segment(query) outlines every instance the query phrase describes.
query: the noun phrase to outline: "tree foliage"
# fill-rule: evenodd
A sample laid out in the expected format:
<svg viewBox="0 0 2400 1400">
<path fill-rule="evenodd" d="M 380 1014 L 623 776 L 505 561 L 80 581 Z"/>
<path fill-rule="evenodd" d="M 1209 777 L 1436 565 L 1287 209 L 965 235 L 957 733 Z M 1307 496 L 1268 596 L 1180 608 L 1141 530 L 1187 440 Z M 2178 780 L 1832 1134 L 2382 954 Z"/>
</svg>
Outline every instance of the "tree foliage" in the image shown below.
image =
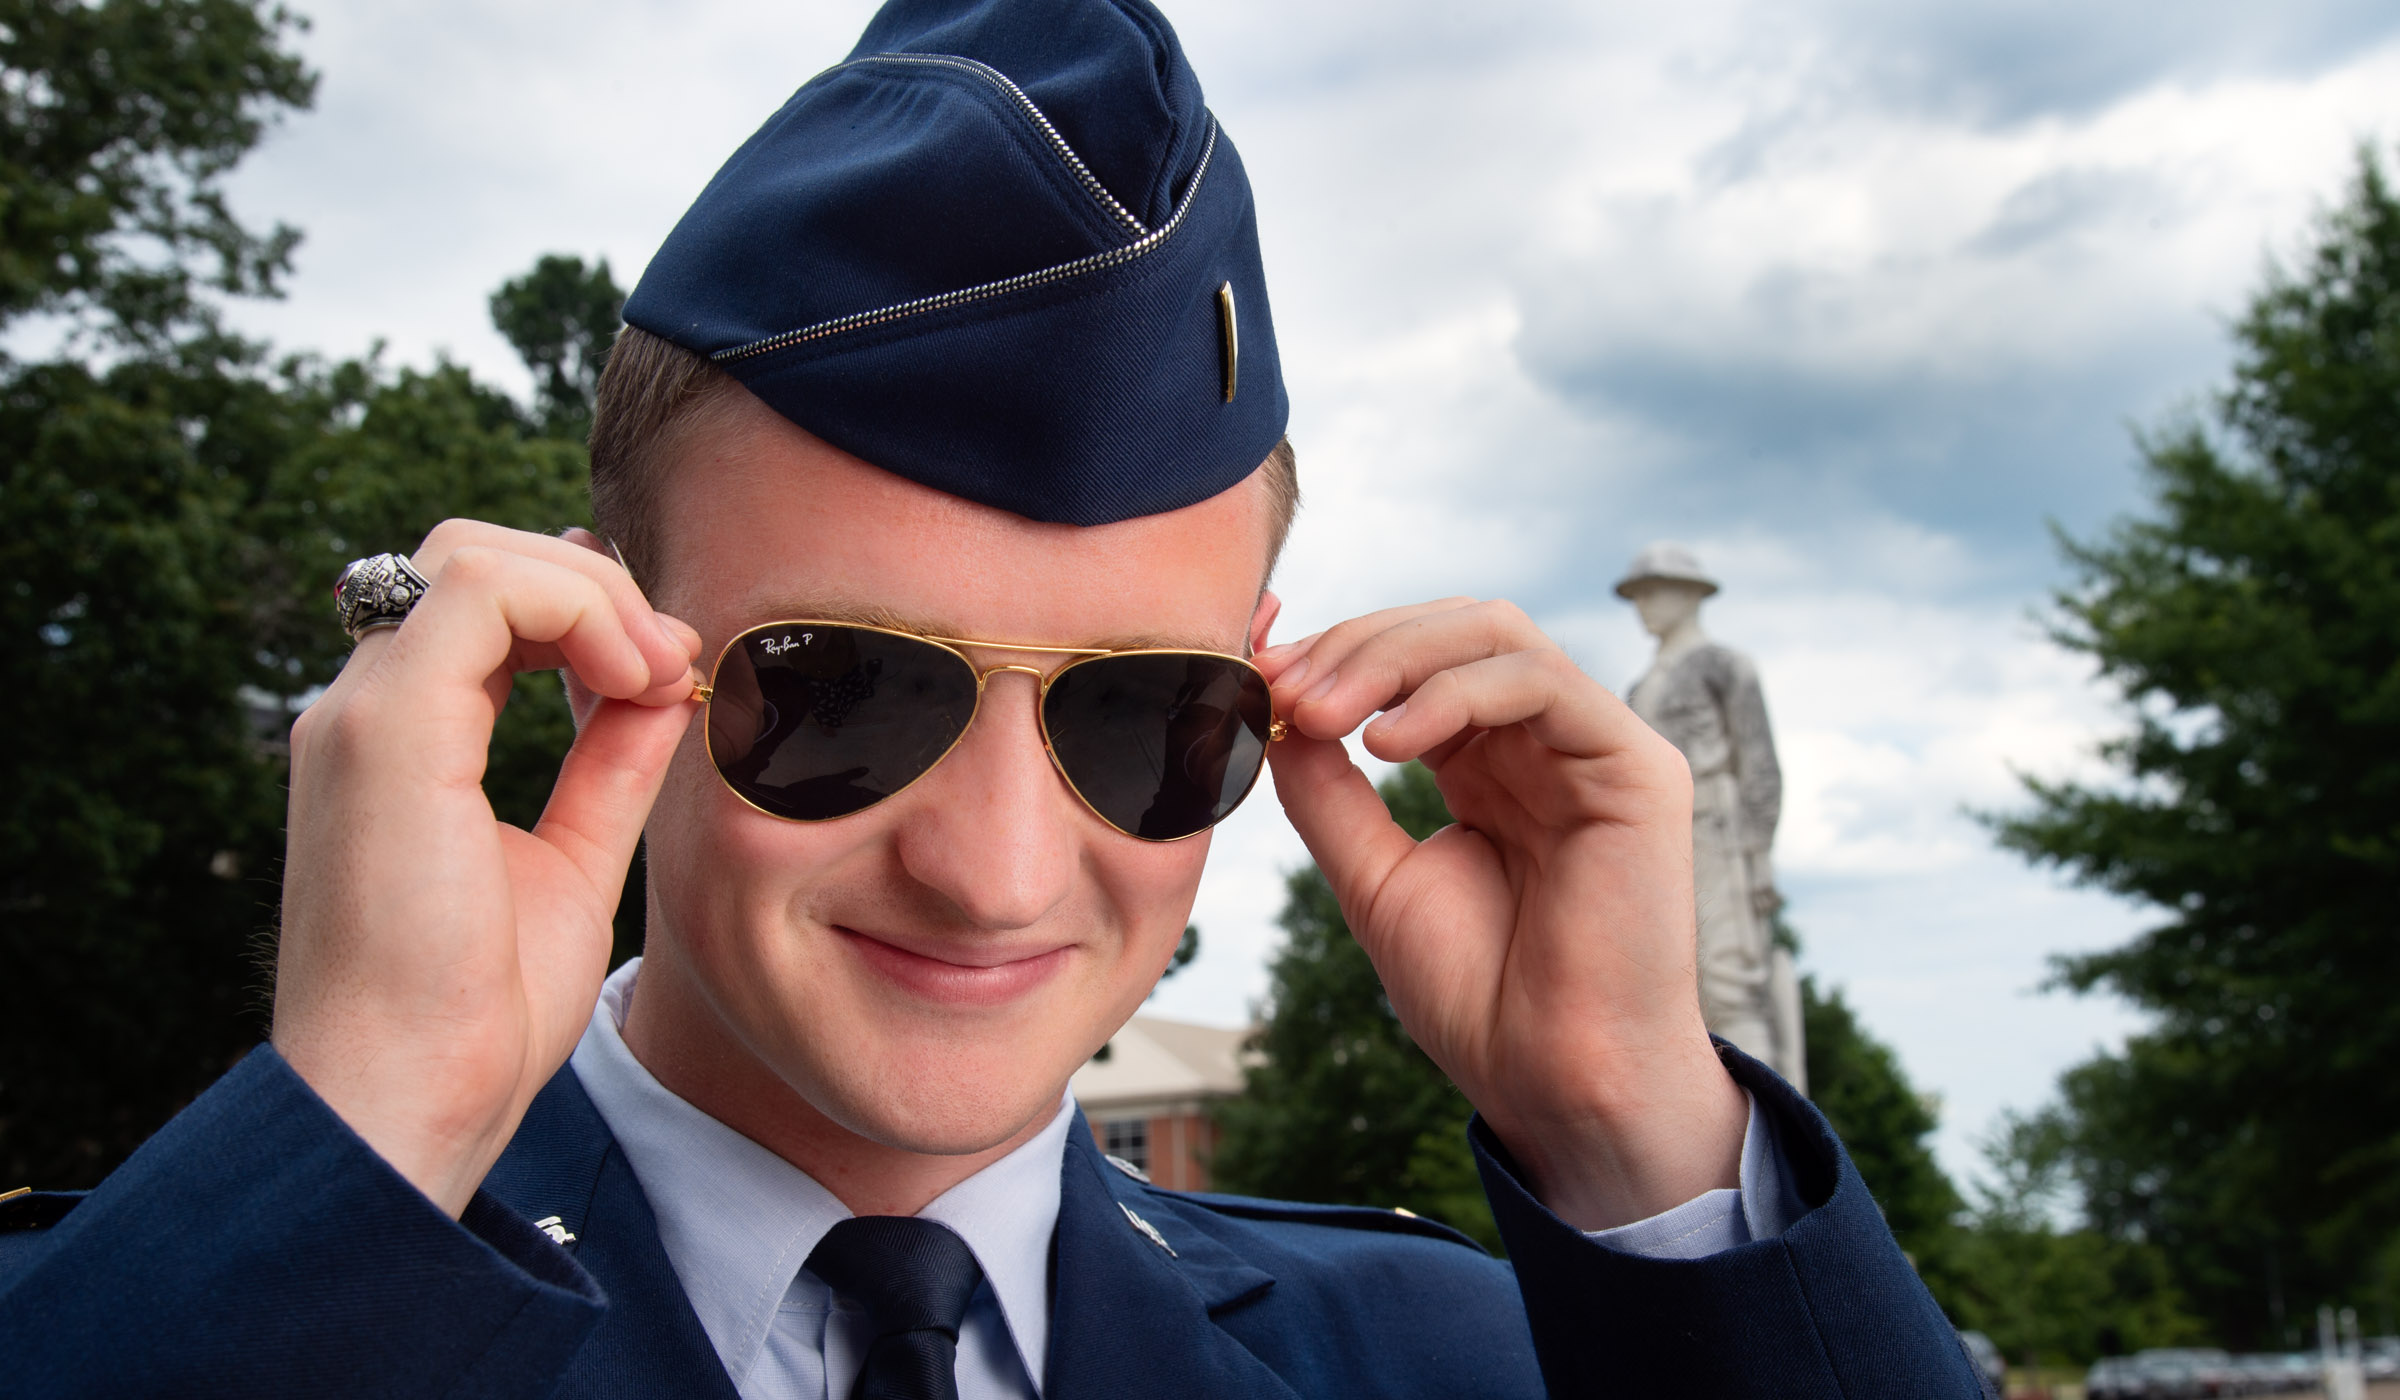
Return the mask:
<svg viewBox="0 0 2400 1400">
<path fill-rule="evenodd" d="M 1365 953 L 1351 936 L 1329 885 L 1313 864 L 1291 874 L 1280 922 L 1289 939 L 1271 967 L 1268 1008 L 1244 1094 L 1217 1109 L 1222 1136 L 1210 1169 L 1217 1189 L 1284 1199 L 1404 1207 L 1462 1230 L 1496 1249 L 1500 1243 L 1464 1135 L 1471 1110 L 1464 1097 L 1403 1030 Z M 1420 840 L 1452 820 L 1429 771 L 1412 763 L 1394 772 L 1379 788 L 1396 821 Z"/>
<path fill-rule="evenodd" d="M 2393 1287 L 2386 1270 L 2400 1235 L 2400 1002 L 2400 921 L 2393 898 L 2400 885 L 2400 205 L 2373 153 L 2362 151 L 2347 200 L 2327 214 L 2296 266 L 2273 269 L 2234 328 L 2237 364 L 2208 421 L 2181 422 L 2142 440 L 2153 508 L 2095 540 L 2065 542 L 2077 579 L 2057 596 L 2059 641 L 2089 656 L 2132 711 L 2132 730 L 2102 750 L 2123 781 L 2101 785 L 2031 780 L 2032 810 L 1996 824 L 2006 846 L 2163 911 L 2162 922 L 2121 948 L 2060 962 L 2068 985 L 2114 991 L 2154 1014 L 2154 1028 L 2066 1076 L 2066 1154 L 2093 1222 L 2113 1239 L 2155 1243 L 2218 1337 L 2235 1345 L 2267 1340 L 2282 1319 Z"/>
<path fill-rule="evenodd" d="M 2153 1244 L 2071 1221 L 2069 1123 L 2053 1109 L 2030 1117 L 2006 1116 L 1984 1146 L 1988 1177 L 1973 1188 L 1976 1199 L 1962 1227 L 1948 1238 L 1937 1292 L 1959 1325 L 1983 1330 L 2012 1361 L 2030 1365 L 2087 1364 L 2101 1356 L 2208 1342 L 2212 1335 L 2191 1312 L 2165 1253 Z"/>
<path fill-rule="evenodd" d="M 297 234 L 245 228 L 227 207 L 221 181 L 279 112 L 306 105 L 315 80 L 285 46 L 299 22 L 281 8 L 242 0 L 0 0 L 0 328 L 46 314 L 75 327 L 60 358 L 0 368 L 0 718 L 0 964 L 0 1184 L 89 1185 L 257 1040 L 265 1025 L 261 952 L 271 944 L 283 811 L 283 736 L 294 708 L 337 672 L 348 651 L 327 606 L 330 581 L 350 557 L 410 546 L 443 516 L 461 514 L 536 530 L 582 522 L 590 347 L 621 298 L 603 268 L 546 258 L 507 301 L 511 341 L 552 357 L 532 365 L 543 393 L 529 409 L 451 364 L 420 370 L 270 355 L 222 330 L 215 297 L 271 293 Z M 525 677 L 500 720 L 486 786 L 500 816 L 525 824 L 538 814 L 571 731 L 554 676 Z M 575 297 L 533 296 L 557 282 Z"/>
<path fill-rule="evenodd" d="M 1986 1173 L 1964 1198 L 1940 1167 L 1926 1141 L 1939 1123 L 1935 1107 L 1912 1087 L 1894 1051 L 1861 1026 L 1839 989 L 1820 993 L 1813 978 L 1803 978 L 1802 997 L 1811 1095 L 1841 1138 L 1902 1247 L 1954 1324 L 1983 1331 L 2015 1362 L 2082 1365 L 2105 1354 L 2206 1340 L 2159 1248 L 2070 1221 L 2066 1117 L 2056 1110 L 2028 1118 L 2005 1118 L 1984 1146 Z"/>
<path fill-rule="evenodd" d="M 214 323 L 204 292 L 271 293 L 298 239 L 291 229 L 249 230 L 228 211 L 221 181 L 280 113 L 310 104 L 315 78 L 284 44 L 300 23 L 281 7 L 239 0 L 0 0 L 0 325 L 34 311 L 92 317 L 113 337 L 151 345 L 197 323 Z"/>
<path fill-rule="evenodd" d="M 535 380 L 534 410 L 546 435 L 580 441 L 588 436 L 599 377 L 620 326 L 625 293 L 615 283 L 605 258 L 588 267 L 579 257 L 546 254 L 527 273 L 503 284 L 489 299 L 493 324 L 521 356 Z"/>
<path fill-rule="evenodd" d="M 355 554 L 408 545 L 451 512 L 544 529 L 580 517 L 582 460 L 577 446 L 534 436 L 513 403 L 454 367 L 387 373 L 373 364 L 255 363 L 131 357 L 102 372 L 71 362 L 22 366 L 0 388 L 0 579 L 0 723 L 13 738 L 0 764 L 0 957 L 12 970 L 0 983 L 0 1179 L 62 1185 L 94 1181 L 261 1035 L 264 980 L 258 957 L 275 911 L 283 802 L 283 737 L 296 701 L 332 677 L 348 652 L 326 602 L 337 567 Z M 528 678 L 502 718 L 487 786 L 500 812 L 522 823 L 537 814 L 569 732 L 554 676 Z"/>
<path fill-rule="evenodd" d="M 156 1126 L 163 1109 L 225 1066 L 218 1027 L 242 1020 L 246 940 L 259 923 L 258 894 L 238 877 L 271 867 L 281 802 L 273 770 L 260 760 L 239 694 L 270 675 L 254 656 L 241 537 L 225 524 L 240 512 L 242 488 L 218 473 L 234 436 L 186 438 L 185 416 L 247 395 L 167 367 L 131 366 L 103 378 L 74 365 L 40 365 L 0 387 L 0 533 L 1 725 L 11 737 L 0 758 L 0 952 L 10 974 L 0 980 L 0 1180 L 84 1182 Z M 249 402 L 244 438 L 282 439 L 290 424 L 273 406 Z"/>
<path fill-rule="evenodd" d="M 1932 1282 L 1948 1259 L 1963 1200 L 1936 1160 L 1927 1140 L 1939 1123 L 1933 1105 L 1911 1085 L 1893 1048 L 1866 1032 L 1839 988 L 1820 992 L 1813 977 L 1803 977 L 1801 988 L 1807 1073 L 1812 1099 L 1839 1135 L 1901 1245 Z"/>
</svg>

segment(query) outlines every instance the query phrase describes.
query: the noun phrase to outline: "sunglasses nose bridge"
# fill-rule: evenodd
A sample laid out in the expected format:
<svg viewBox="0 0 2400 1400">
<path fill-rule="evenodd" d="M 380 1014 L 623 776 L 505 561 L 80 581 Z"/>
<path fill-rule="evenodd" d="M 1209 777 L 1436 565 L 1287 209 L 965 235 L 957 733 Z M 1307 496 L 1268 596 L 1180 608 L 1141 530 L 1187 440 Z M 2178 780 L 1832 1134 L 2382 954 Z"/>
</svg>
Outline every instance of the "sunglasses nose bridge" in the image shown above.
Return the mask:
<svg viewBox="0 0 2400 1400">
<path fill-rule="evenodd" d="M 1032 678 L 1038 686 L 1048 680 L 1048 672 L 1036 667 L 1013 663 L 996 666 L 980 671 L 978 675 L 979 685 L 987 684 L 993 676 L 1008 672 L 1021 673 Z"/>
<path fill-rule="evenodd" d="M 1022 674 L 1029 678 L 1035 687 L 1034 702 L 1038 726 L 1039 710 L 1052 673 L 1041 668 L 1020 663 L 1009 663 L 980 669 L 975 670 L 977 695 L 976 712 L 981 715 L 984 701 L 990 693 L 990 682 L 996 677 L 1006 673 Z M 1044 742 L 1047 749 L 1046 734 Z"/>
<path fill-rule="evenodd" d="M 1009 673 L 1022 674 L 1032 681 L 1035 691 L 1035 704 L 1038 712 L 1041 697 L 1047 688 L 1051 673 L 1041 668 L 1021 663 L 1009 663 L 976 670 L 976 679 L 979 711 L 983 698 L 989 694 L 993 678 Z"/>
<path fill-rule="evenodd" d="M 994 677 L 1007 673 L 1021 673 L 1033 682 L 1034 729 L 1050 768 L 1082 800 L 1080 792 L 1066 775 L 1051 744 L 1046 722 L 1042 718 L 1041 710 L 1055 670 L 1018 663 L 1010 663 L 985 668 L 976 668 L 976 707 L 969 721 L 970 727 L 985 719 L 984 703 L 990 694 L 990 683 Z M 967 738 L 963 730 L 960 737 L 945 754 L 946 759 Z"/>
</svg>

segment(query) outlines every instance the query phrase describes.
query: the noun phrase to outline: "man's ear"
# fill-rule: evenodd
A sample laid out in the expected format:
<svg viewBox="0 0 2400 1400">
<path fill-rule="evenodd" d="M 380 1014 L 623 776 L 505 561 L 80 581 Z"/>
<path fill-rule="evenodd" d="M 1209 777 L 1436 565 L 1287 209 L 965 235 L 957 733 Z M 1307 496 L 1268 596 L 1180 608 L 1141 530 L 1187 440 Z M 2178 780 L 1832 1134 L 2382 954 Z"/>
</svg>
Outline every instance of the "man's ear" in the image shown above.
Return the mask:
<svg viewBox="0 0 2400 1400">
<path fill-rule="evenodd" d="M 560 673 L 576 731 L 579 735 L 599 704 L 601 697 L 584 684 L 571 668 L 562 668 Z M 610 543 L 592 531 L 577 527 L 571 527 L 561 532 L 561 538 L 621 563 L 621 557 Z"/>
<path fill-rule="evenodd" d="M 1281 601 L 1273 591 L 1262 589 L 1249 627 L 1248 640 L 1249 653 L 1254 655 L 1265 648 L 1270 630 L 1280 611 Z"/>
</svg>

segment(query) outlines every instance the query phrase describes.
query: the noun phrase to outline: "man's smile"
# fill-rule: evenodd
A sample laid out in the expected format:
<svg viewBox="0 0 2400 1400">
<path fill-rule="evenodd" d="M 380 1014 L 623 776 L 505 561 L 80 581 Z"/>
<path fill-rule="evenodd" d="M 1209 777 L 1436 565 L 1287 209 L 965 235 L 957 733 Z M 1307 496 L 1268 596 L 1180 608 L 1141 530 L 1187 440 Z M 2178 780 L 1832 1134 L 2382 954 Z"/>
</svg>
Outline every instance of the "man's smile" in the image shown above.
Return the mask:
<svg viewBox="0 0 2400 1400">
<path fill-rule="evenodd" d="M 1041 986 L 1065 966 L 1073 944 L 908 940 L 919 947 L 902 946 L 901 934 L 871 934 L 835 924 L 833 931 L 865 964 L 920 999 L 958 1006 L 999 1006 Z"/>
</svg>

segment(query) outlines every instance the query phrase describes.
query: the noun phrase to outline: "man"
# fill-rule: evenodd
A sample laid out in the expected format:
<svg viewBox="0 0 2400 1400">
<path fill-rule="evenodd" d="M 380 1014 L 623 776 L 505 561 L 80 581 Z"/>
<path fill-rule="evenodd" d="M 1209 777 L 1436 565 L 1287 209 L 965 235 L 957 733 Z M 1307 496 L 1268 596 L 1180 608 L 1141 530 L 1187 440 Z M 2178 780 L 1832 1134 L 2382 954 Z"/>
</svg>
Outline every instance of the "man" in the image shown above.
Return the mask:
<svg viewBox="0 0 2400 1400">
<path fill-rule="evenodd" d="M 87 1198 L 22 1196 L 0 1241 L 0 1348 L 21 1391 L 51 1393 L 821 1396 L 1963 1394 L 1978 1384 L 1822 1122 L 1768 1072 L 1708 1042 L 1694 992 L 1689 779 L 1676 754 L 1509 606 L 1457 600 L 1389 610 L 1274 648 L 1268 574 L 1295 496 L 1248 186 L 1163 18 L 1140 0 L 901 0 L 877 15 L 850 61 L 804 87 L 715 178 L 644 275 L 601 392 L 592 468 L 598 537 L 558 539 L 451 521 L 402 559 L 362 560 L 340 590 L 358 652 L 293 734 L 293 792 L 273 1038 Z M 1063 1088 L 1155 983 L 1186 921 L 1213 823 L 1242 798 L 1268 750 L 1281 796 L 1413 1033 L 1478 1106 L 1478 1149 L 1514 1268 L 1435 1226 L 1386 1213 L 1158 1192 L 1100 1158 Z M 533 832 L 497 826 L 477 787 L 491 724 L 514 670 L 563 667 L 580 732 Z M 1419 845 L 1394 826 L 1340 742 L 1360 731 L 1372 753 L 1432 765 L 1460 824 Z M 645 957 L 602 982 L 620 877 L 646 833 L 651 896 Z"/>
</svg>

